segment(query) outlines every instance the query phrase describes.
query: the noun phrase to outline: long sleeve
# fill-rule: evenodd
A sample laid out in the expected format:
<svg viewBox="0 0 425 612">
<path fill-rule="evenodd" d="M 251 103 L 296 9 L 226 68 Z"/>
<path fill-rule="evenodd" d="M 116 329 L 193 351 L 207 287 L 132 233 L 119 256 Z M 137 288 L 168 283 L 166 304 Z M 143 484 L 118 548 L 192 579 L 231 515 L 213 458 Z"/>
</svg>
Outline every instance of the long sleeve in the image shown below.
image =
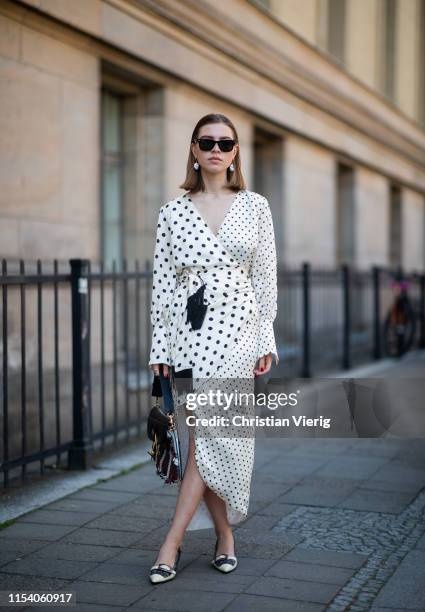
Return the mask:
<svg viewBox="0 0 425 612">
<path fill-rule="evenodd" d="M 262 198 L 259 205 L 258 226 L 258 243 L 251 269 L 251 278 L 259 309 L 260 319 L 257 360 L 271 352 L 275 357 L 276 366 L 279 362 L 279 357 L 276 346 L 273 324 L 277 314 L 277 261 L 273 221 L 269 204 L 266 198 Z"/>
<path fill-rule="evenodd" d="M 161 207 L 159 211 L 156 238 L 156 244 L 154 254 L 152 296 L 150 314 L 150 318 L 152 326 L 152 338 L 149 365 L 159 363 L 171 365 L 170 351 L 167 322 L 167 311 L 170 306 L 176 284 L 177 277 L 173 258 L 170 228 L 165 208 Z"/>
</svg>

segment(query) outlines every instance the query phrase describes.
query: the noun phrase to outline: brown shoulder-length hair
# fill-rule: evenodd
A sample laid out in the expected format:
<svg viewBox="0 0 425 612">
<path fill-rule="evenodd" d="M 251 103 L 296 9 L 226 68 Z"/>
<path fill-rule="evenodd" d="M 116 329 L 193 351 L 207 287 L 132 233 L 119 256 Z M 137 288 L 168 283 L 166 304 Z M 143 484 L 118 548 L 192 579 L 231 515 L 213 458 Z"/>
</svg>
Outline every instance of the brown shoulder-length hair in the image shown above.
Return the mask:
<svg viewBox="0 0 425 612">
<path fill-rule="evenodd" d="M 195 170 L 193 166 L 196 160 L 192 152 L 191 147 L 189 147 L 189 154 L 187 164 L 186 177 L 184 181 L 179 187 L 185 189 L 194 193 L 205 190 L 205 185 L 202 176 L 201 169 Z M 192 144 L 198 136 L 200 128 L 207 124 L 218 123 L 222 123 L 229 126 L 233 133 L 233 137 L 236 143 L 239 143 L 238 135 L 235 127 L 231 120 L 223 114 L 211 113 L 202 117 L 197 123 L 193 131 L 191 139 Z M 237 191 L 246 189 L 246 185 L 241 168 L 240 151 L 239 147 L 233 161 L 234 169 L 233 173 L 227 168 L 227 186 L 231 189 Z"/>
</svg>

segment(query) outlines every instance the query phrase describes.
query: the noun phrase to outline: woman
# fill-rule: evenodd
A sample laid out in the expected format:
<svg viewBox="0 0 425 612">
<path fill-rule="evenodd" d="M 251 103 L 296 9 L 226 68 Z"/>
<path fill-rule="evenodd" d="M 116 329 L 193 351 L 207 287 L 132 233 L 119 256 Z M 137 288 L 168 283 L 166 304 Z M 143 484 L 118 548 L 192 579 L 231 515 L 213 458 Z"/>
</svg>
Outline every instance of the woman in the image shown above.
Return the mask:
<svg viewBox="0 0 425 612">
<path fill-rule="evenodd" d="M 226 574 L 237 567 L 231 526 L 247 517 L 254 454 L 254 436 L 200 437 L 184 418 L 188 413 L 177 391 L 177 377 L 191 376 L 192 390 L 198 393 L 211 381 L 237 379 L 253 384 L 254 376 L 265 374 L 271 369 L 273 354 L 278 365 L 273 325 L 277 309 L 276 255 L 273 223 L 268 201 L 261 195 L 246 190 L 242 173 L 237 131 L 232 122 L 222 114 L 209 114 L 199 120 L 192 134 L 185 182 L 180 186 L 188 192 L 160 207 L 155 250 L 151 313 L 153 332 L 149 364 L 153 371 L 171 384 L 181 445 L 184 471 L 172 523 L 150 574 L 151 583 L 164 582 L 175 577 L 185 530 L 214 527 L 217 538 L 212 565 Z"/>
</svg>

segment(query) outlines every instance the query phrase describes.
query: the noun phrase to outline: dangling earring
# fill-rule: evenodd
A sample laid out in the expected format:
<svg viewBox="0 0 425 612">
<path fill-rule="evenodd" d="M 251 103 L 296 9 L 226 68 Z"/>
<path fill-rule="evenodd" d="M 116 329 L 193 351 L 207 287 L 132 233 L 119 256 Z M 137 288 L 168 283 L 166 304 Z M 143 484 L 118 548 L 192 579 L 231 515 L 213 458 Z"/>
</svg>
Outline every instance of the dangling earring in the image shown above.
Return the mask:
<svg viewBox="0 0 425 612">
<path fill-rule="evenodd" d="M 235 169 L 234 166 L 233 162 L 232 162 L 229 167 L 229 171 L 232 172 L 234 172 Z"/>
<path fill-rule="evenodd" d="M 195 161 L 194 165 L 193 163 L 193 166 L 196 171 L 199 170 L 199 166 L 200 168 L 198 161 Z"/>
</svg>

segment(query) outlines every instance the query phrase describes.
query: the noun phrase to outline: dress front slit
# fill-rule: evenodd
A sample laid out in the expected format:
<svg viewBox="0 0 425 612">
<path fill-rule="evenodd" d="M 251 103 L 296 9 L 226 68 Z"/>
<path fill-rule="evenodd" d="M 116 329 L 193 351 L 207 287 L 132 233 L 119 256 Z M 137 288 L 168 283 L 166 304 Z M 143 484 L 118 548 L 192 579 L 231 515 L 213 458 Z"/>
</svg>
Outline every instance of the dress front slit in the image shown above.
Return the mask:
<svg viewBox="0 0 425 612">
<path fill-rule="evenodd" d="M 248 512 L 252 471 L 253 467 L 255 443 L 254 428 L 243 428 L 250 433 L 247 437 L 204 437 L 198 435 L 197 428 L 187 424 L 186 417 L 190 414 L 180 396 L 178 387 L 171 376 L 171 383 L 176 414 L 176 420 L 184 475 L 189 455 L 189 435 L 195 438 L 195 458 L 199 473 L 206 485 L 225 501 L 227 518 L 230 525 L 236 525 L 246 518 Z M 236 345 L 244 346 L 245 350 L 238 355 L 231 351 L 218 369 L 214 383 L 214 389 L 233 390 L 234 385 L 226 383 L 231 380 L 237 382 L 237 387 L 245 393 L 254 393 L 254 377 L 253 370 L 257 361 L 256 346 L 251 342 L 258 332 L 259 318 L 255 317 L 248 320 L 238 336 Z M 206 529 L 214 526 L 213 520 L 205 501 L 202 499 L 186 530 Z M 206 389 L 205 385 L 198 384 L 198 389 Z M 217 413 L 216 409 L 211 406 L 211 414 Z M 196 382 L 192 388 L 196 389 Z"/>
</svg>

